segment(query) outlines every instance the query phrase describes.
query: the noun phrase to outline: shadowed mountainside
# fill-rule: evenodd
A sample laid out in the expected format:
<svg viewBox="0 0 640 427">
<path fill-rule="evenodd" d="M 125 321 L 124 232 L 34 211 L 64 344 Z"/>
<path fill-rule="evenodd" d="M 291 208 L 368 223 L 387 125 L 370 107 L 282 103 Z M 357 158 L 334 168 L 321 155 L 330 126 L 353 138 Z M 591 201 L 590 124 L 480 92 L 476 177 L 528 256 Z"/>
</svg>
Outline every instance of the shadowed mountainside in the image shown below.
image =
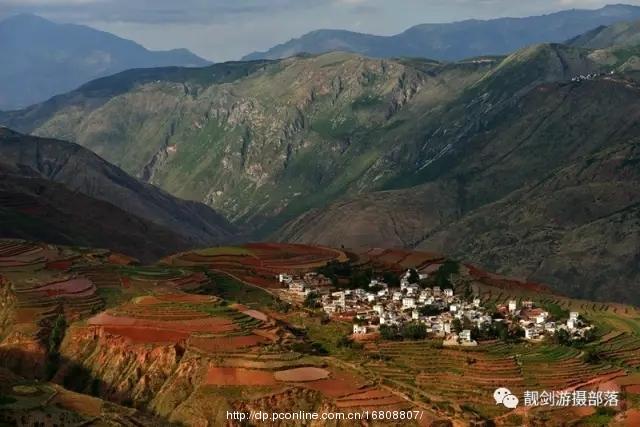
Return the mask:
<svg viewBox="0 0 640 427">
<path fill-rule="evenodd" d="M 234 236 L 235 230 L 222 217 L 206 206 L 199 203 L 180 200 L 150 185 L 137 180 L 78 145 L 56 140 L 25 136 L 4 128 L 0 128 L 0 152 L 3 163 L 12 167 L 16 185 L 37 198 L 34 193 L 40 184 L 47 188 L 60 188 L 60 192 L 69 196 L 70 200 L 78 199 L 77 203 L 83 205 L 84 209 L 73 209 L 73 203 L 64 207 L 64 197 L 56 195 L 56 191 L 48 191 L 56 200 L 51 203 L 56 207 L 64 209 L 74 216 L 86 214 L 107 215 L 98 208 L 90 209 L 90 201 L 103 201 L 102 207 L 113 205 L 108 210 L 121 211 L 119 220 L 111 224 L 125 223 L 125 215 L 141 218 L 137 222 L 145 225 L 138 228 L 143 241 L 154 242 L 152 238 L 144 238 L 144 230 L 155 229 L 149 225 L 157 224 L 158 233 L 167 235 L 155 242 L 159 247 L 151 252 L 167 254 L 171 247 L 194 247 L 214 244 L 227 241 Z M 104 240 L 96 246 L 113 247 L 105 243 L 108 235 L 98 222 L 91 222 Z M 11 184 L 4 182 L 5 190 L 20 194 L 18 189 L 11 190 Z M 61 226 L 70 227 L 74 223 L 60 219 Z M 160 241 L 167 243 L 172 240 L 176 241 L 164 249 Z M 15 171 L 27 171 L 23 178 Z M 131 238 L 131 249 L 135 248 L 135 239 Z"/>
</svg>

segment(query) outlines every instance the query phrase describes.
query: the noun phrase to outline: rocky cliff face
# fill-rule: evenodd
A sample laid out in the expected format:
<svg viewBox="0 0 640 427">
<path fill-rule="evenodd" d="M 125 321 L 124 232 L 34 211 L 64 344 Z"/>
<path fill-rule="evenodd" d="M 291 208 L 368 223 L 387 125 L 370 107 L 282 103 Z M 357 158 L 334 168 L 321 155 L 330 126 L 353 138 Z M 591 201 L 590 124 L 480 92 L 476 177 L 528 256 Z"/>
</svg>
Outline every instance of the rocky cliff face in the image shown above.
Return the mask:
<svg viewBox="0 0 640 427">
<path fill-rule="evenodd" d="M 297 388 L 281 387 L 280 391 L 264 393 L 262 397 L 246 398 L 259 392 L 260 388 L 245 388 L 249 394 L 243 397 L 242 386 L 216 391 L 216 387 L 206 386 L 204 381 L 208 367 L 221 363 L 219 358 L 184 349 L 181 345 L 137 344 L 114 334 L 108 333 L 99 327 L 73 326 L 67 332 L 60 349 L 61 366 L 52 380 L 70 389 L 102 398 L 109 401 L 150 411 L 162 418 L 171 422 L 208 426 L 228 424 L 226 410 L 246 411 L 251 410 L 292 412 L 297 410 L 328 409 L 332 404 L 317 392 Z"/>
</svg>

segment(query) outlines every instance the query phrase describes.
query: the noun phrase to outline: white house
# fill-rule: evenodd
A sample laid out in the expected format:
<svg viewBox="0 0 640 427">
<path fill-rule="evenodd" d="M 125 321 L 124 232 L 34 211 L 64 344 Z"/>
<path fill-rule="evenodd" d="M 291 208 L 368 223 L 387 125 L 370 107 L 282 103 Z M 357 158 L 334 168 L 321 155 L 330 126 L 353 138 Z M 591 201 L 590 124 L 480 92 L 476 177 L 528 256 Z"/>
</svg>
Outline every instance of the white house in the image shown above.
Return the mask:
<svg viewBox="0 0 640 427">
<path fill-rule="evenodd" d="M 415 298 L 411 297 L 404 297 L 402 300 L 402 305 L 403 309 L 406 309 L 415 308 L 416 304 L 415 302 Z"/>
<path fill-rule="evenodd" d="M 570 312 L 569 320 L 577 321 L 578 320 L 579 314 L 578 312 Z"/>
<path fill-rule="evenodd" d="M 535 328 L 531 327 L 527 327 L 529 328 L 525 328 L 525 338 L 526 340 L 530 340 L 538 338 L 538 334 Z"/>
<path fill-rule="evenodd" d="M 393 291 L 392 297 L 393 301 L 402 301 L 400 300 L 404 297 L 403 296 L 402 292 L 396 291 L 394 293 Z"/>
<path fill-rule="evenodd" d="M 363 325 L 354 324 L 353 327 L 353 334 L 358 335 L 363 335 L 368 333 L 368 329 L 367 326 Z"/>
<path fill-rule="evenodd" d="M 414 309 L 412 312 L 412 320 L 419 320 L 420 316 L 420 315 L 419 311 Z"/>
<path fill-rule="evenodd" d="M 459 335 L 459 338 L 463 341 L 467 342 L 471 342 L 472 341 L 471 336 L 471 332 L 472 331 L 464 329 L 466 330 L 461 331 Z"/>
<path fill-rule="evenodd" d="M 444 289 L 444 291 L 443 292 L 446 297 L 452 297 L 454 296 L 454 292 L 453 289 Z"/>
<path fill-rule="evenodd" d="M 455 304 L 451 304 L 449 307 L 449 311 L 453 313 L 457 312 L 458 310 L 458 306 Z"/>
<path fill-rule="evenodd" d="M 417 294 L 420 290 L 420 289 L 419 285 L 413 284 L 406 286 L 407 294 L 409 295 L 413 295 Z"/>
<path fill-rule="evenodd" d="M 338 308 L 333 304 L 327 304 L 323 306 L 323 310 L 328 314 L 333 314 L 337 312 L 338 310 Z"/>
<path fill-rule="evenodd" d="M 446 334 L 450 334 L 451 332 L 451 323 L 449 322 L 444 322 L 443 325 L 443 330 Z"/>
<path fill-rule="evenodd" d="M 473 306 L 477 308 L 480 307 L 481 301 L 479 298 L 475 298 L 473 301 Z"/>
<path fill-rule="evenodd" d="M 289 282 L 289 289 L 293 292 L 302 293 L 305 291 L 306 287 L 305 283 L 300 281 L 291 281 L 293 282 Z"/>
<path fill-rule="evenodd" d="M 380 304 L 376 304 L 373 306 L 373 310 L 380 316 L 382 316 L 384 313 L 384 307 Z"/>
<path fill-rule="evenodd" d="M 513 313 L 514 312 L 517 310 L 517 301 L 515 300 L 510 300 L 508 303 L 508 308 L 509 312 Z"/>
</svg>

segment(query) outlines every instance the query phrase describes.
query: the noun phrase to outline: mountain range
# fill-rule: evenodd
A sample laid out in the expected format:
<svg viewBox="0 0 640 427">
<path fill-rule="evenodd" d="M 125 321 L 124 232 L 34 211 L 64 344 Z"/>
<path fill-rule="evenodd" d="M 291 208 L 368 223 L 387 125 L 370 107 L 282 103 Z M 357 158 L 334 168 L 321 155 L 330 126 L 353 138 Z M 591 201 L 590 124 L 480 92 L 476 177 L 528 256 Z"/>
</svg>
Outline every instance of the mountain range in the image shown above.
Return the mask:
<svg viewBox="0 0 640 427">
<path fill-rule="evenodd" d="M 640 235 L 637 160 L 640 45 L 617 44 L 618 36 L 591 49 L 587 44 L 601 35 L 622 33 L 613 26 L 592 31 L 563 44 L 536 44 L 503 56 L 485 56 L 450 63 L 419 59 L 377 59 L 344 52 L 298 56 L 285 59 L 225 63 L 197 69 L 175 67 L 128 71 L 89 83 L 76 90 L 24 110 L 0 114 L 0 122 L 23 133 L 73 141 L 97 153 L 127 173 L 179 197 L 208 204 L 251 238 L 351 247 L 368 246 L 423 248 L 453 255 L 500 273 L 547 284 L 570 295 L 603 300 L 640 301 L 640 291 L 629 283 L 638 283 Z M 632 30 L 624 31 L 624 40 L 633 40 Z"/>
<path fill-rule="evenodd" d="M 54 243 L 109 248 L 148 261 L 178 250 L 213 245 L 232 240 L 236 231 L 225 219 L 203 204 L 180 200 L 150 185 L 137 180 L 80 146 L 62 141 L 26 136 L 0 127 L 0 198 L 3 202 L 0 206 L 0 237 L 50 241 Z"/>
<path fill-rule="evenodd" d="M 605 26 L 624 21 L 632 21 L 640 19 L 640 7 L 619 4 L 607 6 L 596 10 L 568 10 L 546 15 L 521 18 L 502 18 L 487 20 L 469 20 L 451 23 L 416 25 L 399 34 L 391 36 L 380 36 L 343 30 L 317 30 L 274 47 L 264 52 L 255 52 L 244 57 L 244 60 L 284 58 L 302 53 L 318 54 L 336 50 L 357 53 L 371 57 L 387 58 L 402 57 L 418 57 L 449 61 L 488 55 L 503 55 L 532 44 L 556 42 L 562 42 L 600 26 Z"/>
<path fill-rule="evenodd" d="M 150 51 L 136 43 L 86 26 L 54 23 L 38 16 L 25 14 L 10 17 L 0 22 L 0 50 L 6 59 L 0 69 L 0 109 L 12 109 L 21 108 L 47 99 L 55 95 L 67 92 L 91 80 L 133 68 L 168 66 L 203 66 L 210 63 L 185 49 L 179 49 L 168 51 Z"/>
</svg>

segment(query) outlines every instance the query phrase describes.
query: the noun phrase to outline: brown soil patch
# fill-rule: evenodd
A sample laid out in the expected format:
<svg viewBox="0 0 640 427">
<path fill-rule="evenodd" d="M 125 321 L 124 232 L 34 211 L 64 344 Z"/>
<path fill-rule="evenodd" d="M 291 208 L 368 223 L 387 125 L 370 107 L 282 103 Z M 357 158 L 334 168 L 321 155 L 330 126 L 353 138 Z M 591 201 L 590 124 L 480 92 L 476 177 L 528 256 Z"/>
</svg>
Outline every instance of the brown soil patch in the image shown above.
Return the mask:
<svg viewBox="0 0 640 427">
<path fill-rule="evenodd" d="M 267 339 L 256 335 L 246 335 L 248 336 L 224 337 L 209 338 L 193 337 L 189 340 L 189 345 L 206 352 L 224 352 L 238 350 L 245 348 L 252 347 L 269 342 Z"/>
<path fill-rule="evenodd" d="M 635 384 L 637 385 L 632 385 L 624 387 L 624 389 L 627 393 L 636 394 L 640 394 L 640 384 Z"/>
<path fill-rule="evenodd" d="M 188 334 L 197 332 L 212 333 L 222 333 L 237 330 L 237 326 L 229 319 L 214 317 L 199 318 L 190 320 L 179 320 L 167 321 L 151 319 L 139 319 L 123 316 L 114 316 L 107 313 L 103 312 L 88 320 L 88 325 L 110 327 L 135 327 L 140 328 L 163 329 Z"/>
<path fill-rule="evenodd" d="M 252 369 L 236 368 L 214 367 L 210 367 L 207 372 L 205 382 L 206 385 L 230 386 L 253 386 L 272 385 L 276 384 L 275 378 L 271 372 Z"/>
<path fill-rule="evenodd" d="M 99 399 L 89 396 L 76 393 L 66 390 L 59 390 L 57 395 L 53 399 L 53 403 L 71 411 L 94 417 L 100 417 L 102 410 L 103 402 Z"/>
<path fill-rule="evenodd" d="M 335 398 L 346 396 L 357 392 L 358 388 L 351 382 L 340 379 L 324 379 L 306 383 L 305 387 L 319 392 L 328 397 Z"/>
<path fill-rule="evenodd" d="M 279 381 L 288 382 L 302 382 L 315 381 L 325 379 L 329 376 L 329 371 L 320 368 L 310 367 L 305 367 L 303 368 L 296 368 L 282 371 L 278 371 L 274 373 L 275 378 Z"/>
<path fill-rule="evenodd" d="M 640 426 L 640 410 L 636 409 L 632 409 L 626 412 L 626 424 L 624 424 L 628 427 L 635 427 Z"/>
<path fill-rule="evenodd" d="M 189 337 L 189 333 L 172 330 L 144 327 L 111 326 L 107 326 L 102 328 L 108 333 L 126 338 L 133 343 L 170 343 L 174 344 L 180 341 L 185 340 Z"/>
</svg>

